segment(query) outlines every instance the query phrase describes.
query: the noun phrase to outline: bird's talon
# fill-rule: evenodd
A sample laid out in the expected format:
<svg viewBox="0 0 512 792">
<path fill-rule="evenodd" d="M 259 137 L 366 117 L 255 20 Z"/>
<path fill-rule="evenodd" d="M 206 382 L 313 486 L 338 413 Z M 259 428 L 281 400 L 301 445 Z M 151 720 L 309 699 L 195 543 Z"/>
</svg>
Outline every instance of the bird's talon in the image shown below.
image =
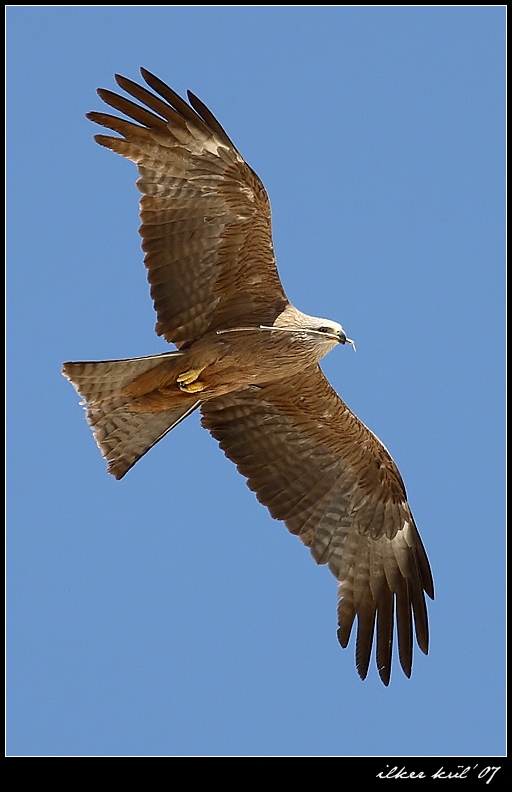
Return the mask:
<svg viewBox="0 0 512 792">
<path fill-rule="evenodd" d="M 183 391 L 187 393 L 193 393 L 203 391 L 206 387 L 206 383 L 199 380 L 196 380 L 191 382 L 179 381 L 178 379 L 179 388 Z"/>
<path fill-rule="evenodd" d="M 180 374 L 177 378 L 177 382 L 182 386 L 182 384 L 187 385 L 196 381 L 204 369 L 200 368 L 198 369 L 191 369 L 184 372 Z"/>
</svg>

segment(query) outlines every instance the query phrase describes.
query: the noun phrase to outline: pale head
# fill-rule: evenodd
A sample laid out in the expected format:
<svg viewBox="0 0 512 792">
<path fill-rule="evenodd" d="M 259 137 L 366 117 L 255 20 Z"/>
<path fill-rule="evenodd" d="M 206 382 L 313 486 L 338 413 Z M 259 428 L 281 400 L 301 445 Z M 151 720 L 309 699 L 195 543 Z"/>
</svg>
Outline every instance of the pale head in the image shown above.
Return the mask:
<svg viewBox="0 0 512 792">
<path fill-rule="evenodd" d="M 273 326 L 296 332 L 306 333 L 315 344 L 322 347 L 322 356 L 332 349 L 337 343 L 350 344 L 355 349 L 354 342 L 346 336 L 342 326 L 338 322 L 328 319 L 310 316 L 300 311 L 290 304 L 285 309 L 276 319 Z"/>
</svg>

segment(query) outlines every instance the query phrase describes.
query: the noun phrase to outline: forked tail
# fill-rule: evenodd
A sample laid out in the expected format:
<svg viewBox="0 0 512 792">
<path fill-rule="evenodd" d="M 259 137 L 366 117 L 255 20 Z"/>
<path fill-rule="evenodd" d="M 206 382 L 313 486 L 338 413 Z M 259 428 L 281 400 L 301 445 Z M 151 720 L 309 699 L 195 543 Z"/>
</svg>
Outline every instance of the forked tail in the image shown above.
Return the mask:
<svg viewBox="0 0 512 792">
<path fill-rule="evenodd" d="M 162 409 L 162 404 L 156 405 L 158 409 L 151 410 L 151 401 L 144 407 L 128 386 L 135 380 L 140 381 L 151 380 L 150 373 L 152 369 L 164 370 L 172 367 L 175 358 L 183 356 L 181 351 L 147 357 L 121 360 L 89 362 L 68 362 L 63 365 L 62 374 L 68 378 L 83 399 L 88 420 L 99 448 L 108 465 L 108 471 L 117 479 L 121 479 L 131 467 L 165 435 L 199 406 L 199 401 L 196 396 L 176 391 L 175 399 L 169 403 L 168 409 Z M 148 377 L 141 377 L 147 373 Z"/>
</svg>

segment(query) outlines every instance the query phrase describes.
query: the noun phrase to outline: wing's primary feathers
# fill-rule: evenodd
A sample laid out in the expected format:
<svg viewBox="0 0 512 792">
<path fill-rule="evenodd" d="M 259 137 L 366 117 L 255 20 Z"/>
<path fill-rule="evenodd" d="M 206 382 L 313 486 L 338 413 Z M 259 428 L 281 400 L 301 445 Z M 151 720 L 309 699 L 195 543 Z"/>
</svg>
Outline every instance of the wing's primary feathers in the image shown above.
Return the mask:
<svg viewBox="0 0 512 792">
<path fill-rule="evenodd" d="M 210 330 L 236 326 L 242 323 L 271 324 L 288 303 L 277 272 L 272 243 L 270 207 L 266 192 L 259 178 L 243 160 L 218 122 L 202 103 L 190 93 L 191 107 L 173 91 L 146 70 L 142 70 L 143 78 L 163 99 L 124 77 L 115 76 L 119 86 L 147 106 L 149 111 L 128 99 L 103 89 L 97 91 L 104 101 L 137 123 L 94 111 L 88 114 L 89 119 L 120 134 L 121 138 L 102 135 L 95 136 L 96 141 L 136 163 L 140 174 L 137 185 L 142 194 L 140 205 L 142 246 L 157 319 L 156 332 L 180 348 L 188 346 Z"/>
<path fill-rule="evenodd" d="M 361 678 L 366 676 L 375 639 L 378 672 L 386 686 L 390 680 L 394 623 L 401 666 L 408 677 L 411 673 L 414 632 L 420 649 L 427 654 L 429 637 L 425 593 L 433 598 L 433 583 L 428 560 L 408 504 L 404 484 L 396 466 L 383 444 L 347 407 L 323 376 L 318 361 L 338 343 L 351 343 L 338 323 L 306 315 L 289 304 L 279 279 L 273 251 L 269 200 L 260 179 L 245 162 L 213 114 L 190 92 L 189 104 L 151 73 L 141 70 L 149 90 L 119 75 L 116 82 L 132 99 L 101 89 L 99 97 L 130 120 L 95 111 L 87 117 L 121 136 L 96 135 L 97 142 L 133 161 L 138 166 L 142 245 L 157 318 L 156 331 L 180 350 L 146 359 L 64 364 L 63 370 L 87 403 L 87 416 L 112 475 L 120 479 L 145 452 L 174 426 L 199 406 L 203 425 L 218 440 L 263 505 L 309 548 L 317 564 L 327 564 L 338 580 L 338 640 L 344 648 L 348 644 L 353 626 L 357 621 L 356 664 Z"/>
<path fill-rule="evenodd" d="M 221 448 L 248 480 L 248 485 L 275 518 L 279 519 L 309 547 L 316 562 L 327 565 L 339 581 L 338 636 L 343 648 L 348 644 L 354 618 L 358 620 L 356 663 L 362 679 L 366 676 L 373 642 L 375 617 L 377 621 L 377 663 L 382 680 L 389 684 L 393 623 L 396 610 L 400 662 L 406 675 L 410 676 L 412 665 L 412 615 L 419 647 L 428 653 L 428 625 L 424 592 L 433 598 L 433 584 L 427 557 L 408 505 L 401 476 L 385 447 L 349 409 L 330 386 L 317 364 L 296 378 L 241 390 L 202 404 L 203 424 L 220 443 Z"/>
</svg>

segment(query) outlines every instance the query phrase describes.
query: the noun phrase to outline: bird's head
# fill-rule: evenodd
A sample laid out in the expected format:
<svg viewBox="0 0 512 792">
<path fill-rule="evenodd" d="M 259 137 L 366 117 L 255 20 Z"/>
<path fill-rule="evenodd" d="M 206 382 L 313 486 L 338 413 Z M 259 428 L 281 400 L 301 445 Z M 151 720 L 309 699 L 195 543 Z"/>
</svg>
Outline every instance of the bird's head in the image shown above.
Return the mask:
<svg viewBox="0 0 512 792">
<path fill-rule="evenodd" d="M 349 344 L 355 349 L 355 345 L 353 340 L 348 338 L 342 326 L 338 323 L 334 321 L 321 318 L 309 317 L 307 318 L 313 320 L 308 323 L 307 329 L 318 336 L 324 336 L 325 339 L 336 343 Z"/>
<path fill-rule="evenodd" d="M 295 333 L 299 333 L 303 338 L 307 338 L 316 352 L 318 360 L 329 352 L 337 343 L 350 344 L 355 351 L 355 345 L 352 339 L 348 338 L 341 324 L 332 320 L 310 316 L 298 310 L 293 305 L 288 305 L 275 321 L 272 327 Z"/>
</svg>

